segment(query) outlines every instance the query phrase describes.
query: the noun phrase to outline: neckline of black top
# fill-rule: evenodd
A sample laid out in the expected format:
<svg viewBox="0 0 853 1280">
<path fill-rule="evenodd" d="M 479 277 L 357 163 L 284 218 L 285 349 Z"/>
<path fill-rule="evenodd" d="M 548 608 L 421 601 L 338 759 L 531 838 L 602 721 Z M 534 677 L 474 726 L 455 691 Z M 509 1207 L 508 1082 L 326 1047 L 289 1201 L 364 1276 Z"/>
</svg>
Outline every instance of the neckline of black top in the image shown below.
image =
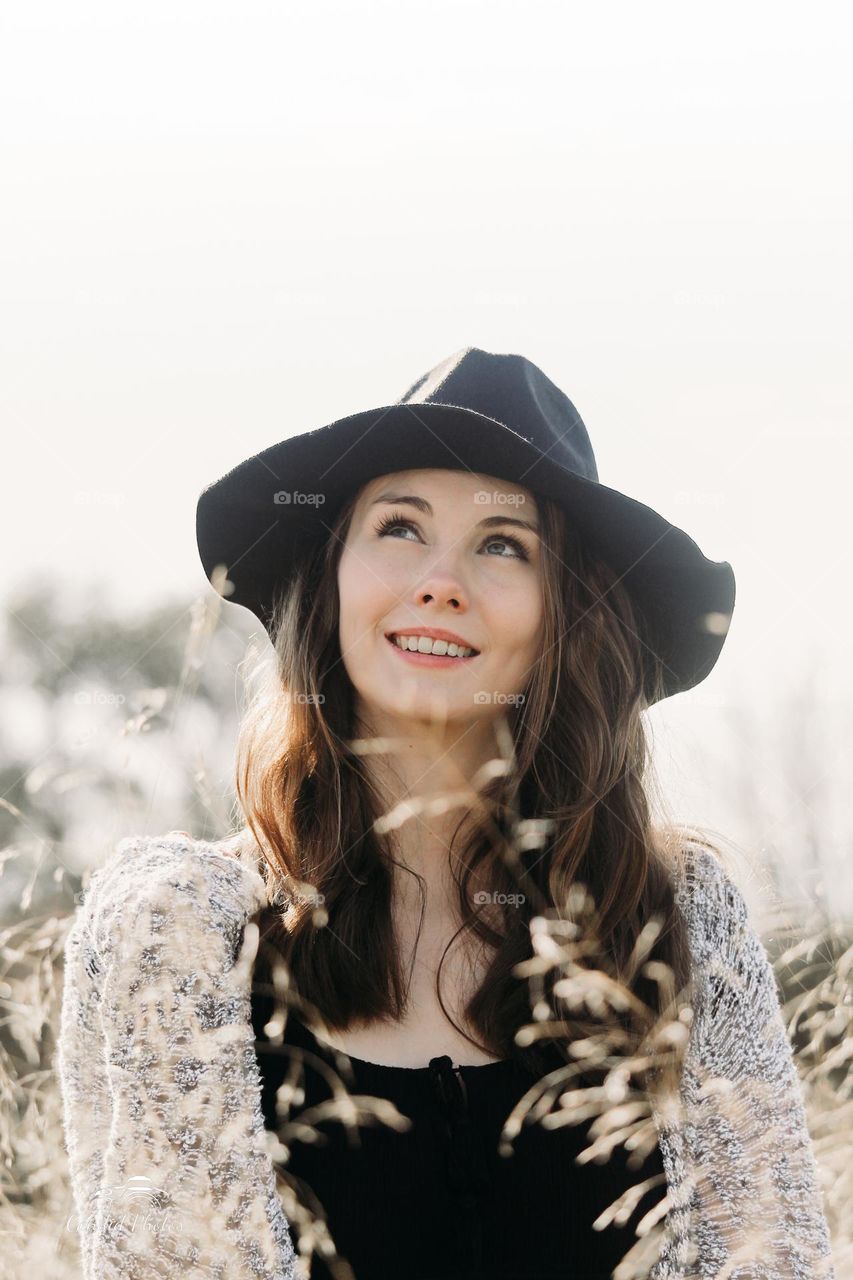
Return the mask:
<svg viewBox="0 0 853 1280">
<path fill-rule="evenodd" d="M 413 1067 L 404 1065 L 379 1063 L 363 1059 L 336 1048 L 321 1039 L 291 1010 L 288 1016 L 288 1025 L 294 1024 L 306 1034 L 318 1048 L 327 1054 L 342 1054 L 357 1070 L 379 1075 L 383 1074 L 416 1080 L 420 1077 L 426 1078 L 430 1073 L 434 1074 L 438 1070 L 451 1070 L 473 1078 L 485 1073 L 497 1075 L 508 1072 L 516 1065 L 512 1059 L 502 1059 L 482 1064 L 454 1064 L 450 1056 L 446 1054 L 433 1056 L 426 1065 Z"/>
</svg>

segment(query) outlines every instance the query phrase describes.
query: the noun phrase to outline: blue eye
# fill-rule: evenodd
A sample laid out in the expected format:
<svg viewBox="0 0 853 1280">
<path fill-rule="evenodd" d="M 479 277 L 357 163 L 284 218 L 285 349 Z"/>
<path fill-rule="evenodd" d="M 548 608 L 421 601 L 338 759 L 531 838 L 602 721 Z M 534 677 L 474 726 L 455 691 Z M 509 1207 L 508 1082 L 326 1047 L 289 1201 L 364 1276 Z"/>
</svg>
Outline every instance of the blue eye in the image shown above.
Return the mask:
<svg viewBox="0 0 853 1280">
<path fill-rule="evenodd" d="M 511 547 L 518 553 L 513 557 L 499 556 L 490 558 L 518 558 L 524 560 L 529 560 L 527 549 L 521 540 L 509 534 L 490 534 L 484 541 L 484 545 L 496 542 L 505 544 Z M 383 536 L 396 527 L 405 527 L 418 531 L 413 521 L 398 513 L 393 512 L 381 518 L 376 530 L 378 536 Z"/>
</svg>

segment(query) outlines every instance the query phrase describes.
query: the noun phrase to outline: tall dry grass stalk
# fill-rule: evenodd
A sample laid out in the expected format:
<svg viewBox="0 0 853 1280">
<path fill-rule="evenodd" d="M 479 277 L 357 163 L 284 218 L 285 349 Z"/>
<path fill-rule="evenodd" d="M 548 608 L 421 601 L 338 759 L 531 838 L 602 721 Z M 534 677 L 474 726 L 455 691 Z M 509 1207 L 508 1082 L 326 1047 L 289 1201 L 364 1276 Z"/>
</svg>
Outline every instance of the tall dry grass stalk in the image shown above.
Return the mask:
<svg viewBox="0 0 853 1280">
<path fill-rule="evenodd" d="M 0 932 L 0 1232 L 8 1276 L 22 1279 L 34 1270 L 61 1280 L 80 1275 L 72 1203 L 62 1136 L 59 1096 L 53 1066 L 61 989 L 61 953 L 70 917 L 25 917 Z M 589 1122 L 589 1144 L 581 1160 L 592 1160 L 622 1144 L 639 1162 L 655 1137 L 648 1094 L 642 1086 L 652 1068 L 671 1070 L 690 1018 L 645 1027 L 642 1009 L 633 1007 L 630 992 L 583 959 L 583 928 L 577 933 L 571 922 L 539 918 L 532 932 L 535 957 L 525 965 L 533 1013 L 526 1037 L 558 1037 L 563 1026 L 559 1008 L 542 1006 L 539 996 L 545 971 L 557 967 L 561 976 L 554 992 L 566 1009 L 601 1016 L 610 1008 L 636 1015 L 636 1039 L 611 1031 L 571 1047 L 576 1062 L 539 1080 L 508 1117 L 502 1137 L 508 1147 L 524 1123 L 539 1123 L 548 1128 Z M 833 1241 L 837 1276 L 851 1275 L 853 1244 L 849 1207 L 853 1200 L 853 1107 L 850 1064 L 853 1053 L 851 982 L 853 944 L 836 930 L 824 929 L 789 943 L 773 964 L 786 998 L 783 1008 L 802 1085 Z M 334 1251 L 317 1202 L 302 1203 L 287 1178 L 288 1143 L 320 1121 L 332 1117 L 351 1128 L 376 1122 L 402 1128 L 408 1123 L 389 1102 L 349 1095 L 345 1058 L 334 1082 L 334 1098 L 315 1115 L 289 1116 L 300 1090 L 299 1050 L 295 1050 L 291 1071 L 278 1099 L 282 1126 L 271 1152 L 280 1165 L 282 1201 L 307 1257 L 314 1248 L 330 1257 Z M 618 1280 L 643 1275 L 656 1256 L 658 1220 L 649 1216 Z M 290 988 L 285 964 L 274 963 L 274 983 L 283 1007 L 292 1002 L 302 1017 L 322 1034 L 323 1026 Z M 601 1222 L 626 1220 L 645 1189 L 640 1183 L 611 1207 Z M 723 1111 L 736 1123 L 744 1098 L 723 1098 Z M 600 1072 L 600 1084 L 577 1084 L 580 1070 Z M 593 907 L 579 890 L 574 904 L 581 919 Z M 267 1028 L 274 1043 L 285 1027 L 281 1013 Z M 765 939 L 771 955 L 780 940 Z M 790 971 L 796 968 L 796 990 L 791 989 Z M 676 1105 L 672 1078 L 668 1104 Z"/>
<path fill-rule="evenodd" d="M 581 1014 L 599 1029 L 566 1045 L 566 1065 L 539 1078 L 507 1118 L 500 1141 L 508 1151 L 524 1125 L 538 1124 L 547 1129 L 588 1123 L 589 1142 L 578 1163 L 606 1159 L 621 1146 L 628 1154 L 628 1168 L 637 1168 L 657 1138 L 650 1104 L 655 1091 L 665 1114 L 677 1108 L 680 1064 L 690 1027 L 691 1012 L 665 966 L 645 961 L 656 932 L 652 921 L 638 940 L 631 967 L 655 982 L 664 994 L 665 1015 L 656 1017 L 615 976 L 595 946 L 595 904 L 582 885 L 576 885 L 561 919 L 547 912 L 531 921 L 532 957 L 517 969 L 528 985 L 531 1017 L 518 1034 L 519 1044 L 548 1039 L 558 1044 Z M 18 917 L 0 932 L 0 1247 L 6 1276 L 21 1280 L 35 1272 L 60 1280 L 80 1276 L 78 1241 L 62 1131 L 60 1102 L 54 1062 L 62 984 L 62 952 L 72 913 L 31 914 L 32 877 L 26 878 L 21 900 L 6 909 Z M 784 995 L 783 1011 L 795 1053 L 832 1236 L 837 1277 L 853 1274 L 853 1160 L 853 1109 L 850 1064 L 853 1057 L 850 932 L 797 920 L 784 931 L 764 938 Z M 284 1208 L 292 1225 L 307 1274 L 315 1251 L 328 1259 L 338 1280 L 353 1280 L 350 1268 L 338 1258 L 318 1201 L 287 1172 L 292 1142 L 318 1135 L 315 1125 L 334 1117 L 350 1131 L 376 1123 L 403 1130 L 409 1123 L 387 1100 L 351 1094 L 352 1077 L 344 1054 L 329 1077 L 333 1097 L 315 1112 L 298 1114 L 304 1064 L 294 1047 L 286 1080 L 278 1095 L 279 1133 L 268 1136 Z M 327 1030 L 317 1012 L 295 989 L 282 958 L 271 956 L 268 978 L 279 1008 L 266 1029 L 272 1043 L 280 1042 L 289 1008 L 322 1036 Z M 657 1255 L 665 1203 L 661 1200 L 641 1223 L 638 1238 L 615 1274 L 617 1280 L 645 1276 Z M 180 686 L 192 685 L 210 626 L 196 613 Z M 600 1227 L 626 1221 L 648 1187 L 640 1182 L 600 1215 Z M 720 1114 L 736 1122 L 749 1098 L 717 1093 Z M 0 850 L 0 868 L 27 856 L 25 848 Z M 539 835 L 528 828 L 517 833 L 516 855 Z M 746 1251 L 761 1241 L 761 1221 L 756 1221 L 754 1239 L 743 1240 Z M 253 923 L 247 938 L 263 951 L 263 939 Z"/>
<path fill-rule="evenodd" d="M 34 1273 L 65 1280 L 80 1276 L 76 1229 L 62 1133 L 60 1101 L 53 1066 L 61 991 L 62 951 L 71 917 L 24 918 L 0 932 L 0 1235 L 5 1275 L 20 1280 Z M 853 1108 L 850 1065 L 853 1054 L 850 938 L 825 929 L 792 942 L 773 964 L 784 991 L 790 966 L 806 961 L 783 1008 L 794 1048 L 831 1231 L 837 1277 L 853 1274 L 853 1237 L 849 1208 L 853 1200 Z M 599 1041 L 573 1046 L 578 1062 L 539 1080 L 507 1118 L 502 1139 L 509 1146 L 524 1123 L 541 1123 L 546 1128 L 589 1122 L 589 1143 L 582 1158 L 589 1161 L 621 1144 L 640 1161 L 654 1136 L 649 1099 L 640 1083 L 654 1061 L 663 1070 L 675 1060 L 686 1022 L 652 1027 L 628 1056 L 605 1032 Z M 283 1204 L 307 1257 L 314 1248 L 330 1257 L 334 1251 L 317 1202 L 302 1204 L 287 1176 L 288 1144 L 323 1120 L 334 1116 L 347 1127 L 379 1123 L 401 1128 L 408 1123 L 389 1102 L 349 1094 L 345 1058 L 335 1080 L 334 1098 L 318 1114 L 289 1118 L 300 1089 L 299 1051 L 295 1049 L 292 1070 L 278 1098 L 282 1126 L 270 1152 L 278 1163 Z M 540 1007 L 536 995 L 545 966 L 557 966 L 563 976 L 558 991 L 561 1004 L 600 1013 L 609 1001 L 622 1010 L 631 999 L 600 972 L 577 966 L 578 941 L 564 922 L 540 921 L 533 932 L 536 957 L 527 965 L 533 1014 L 527 1035 L 548 1038 L 560 1032 L 560 1009 Z M 657 1222 L 648 1219 L 617 1280 L 643 1275 L 656 1256 Z M 276 964 L 274 979 L 283 1007 L 290 1002 L 311 1026 L 311 1008 L 289 989 L 286 965 Z M 640 1183 L 611 1206 L 601 1223 L 628 1217 L 644 1189 Z M 580 1070 L 597 1068 L 602 1078 L 597 1085 L 576 1083 Z M 273 1040 L 284 1030 L 281 1014 L 268 1028 Z M 742 1104 L 732 1098 L 725 1105 L 736 1110 Z"/>
</svg>

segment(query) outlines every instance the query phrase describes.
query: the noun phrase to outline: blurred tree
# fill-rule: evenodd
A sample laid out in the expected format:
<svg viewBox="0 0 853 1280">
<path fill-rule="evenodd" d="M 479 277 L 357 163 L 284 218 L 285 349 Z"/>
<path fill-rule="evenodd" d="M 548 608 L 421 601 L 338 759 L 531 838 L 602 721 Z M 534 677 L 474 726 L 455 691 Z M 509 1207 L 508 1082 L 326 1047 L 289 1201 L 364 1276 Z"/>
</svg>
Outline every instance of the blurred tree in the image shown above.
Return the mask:
<svg viewBox="0 0 853 1280">
<path fill-rule="evenodd" d="M 221 599 L 211 590 L 191 602 L 168 602 L 133 620 L 91 608 L 69 619 L 43 581 L 28 594 L 6 603 L 3 615 L 0 733 L 0 847 L 16 852 L 7 862 L 0 898 L 0 910 L 8 918 L 26 892 L 24 910 L 37 912 L 71 904 L 85 870 L 98 865 L 118 840 L 129 834 L 186 828 L 198 837 L 218 838 L 225 831 L 234 794 L 231 774 L 239 711 L 237 669 L 253 636 L 264 646 L 269 643 L 263 628 L 247 613 L 224 618 Z"/>
</svg>

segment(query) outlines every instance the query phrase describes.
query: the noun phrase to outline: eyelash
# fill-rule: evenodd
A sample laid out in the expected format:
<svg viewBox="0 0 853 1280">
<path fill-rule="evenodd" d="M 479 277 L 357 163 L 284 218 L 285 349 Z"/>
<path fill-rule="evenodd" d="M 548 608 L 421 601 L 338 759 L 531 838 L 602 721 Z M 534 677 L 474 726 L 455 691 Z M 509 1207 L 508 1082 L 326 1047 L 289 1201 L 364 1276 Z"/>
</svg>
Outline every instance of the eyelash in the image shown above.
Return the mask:
<svg viewBox="0 0 853 1280">
<path fill-rule="evenodd" d="M 381 536 L 389 531 L 393 526 L 406 526 L 418 530 L 413 521 L 397 513 L 392 512 L 382 518 L 378 524 L 376 530 L 377 535 Z M 518 559 L 529 560 L 529 555 L 523 542 L 516 537 L 506 534 L 493 534 L 484 539 L 486 543 L 496 540 L 504 543 L 514 548 L 519 554 Z"/>
</svg>

